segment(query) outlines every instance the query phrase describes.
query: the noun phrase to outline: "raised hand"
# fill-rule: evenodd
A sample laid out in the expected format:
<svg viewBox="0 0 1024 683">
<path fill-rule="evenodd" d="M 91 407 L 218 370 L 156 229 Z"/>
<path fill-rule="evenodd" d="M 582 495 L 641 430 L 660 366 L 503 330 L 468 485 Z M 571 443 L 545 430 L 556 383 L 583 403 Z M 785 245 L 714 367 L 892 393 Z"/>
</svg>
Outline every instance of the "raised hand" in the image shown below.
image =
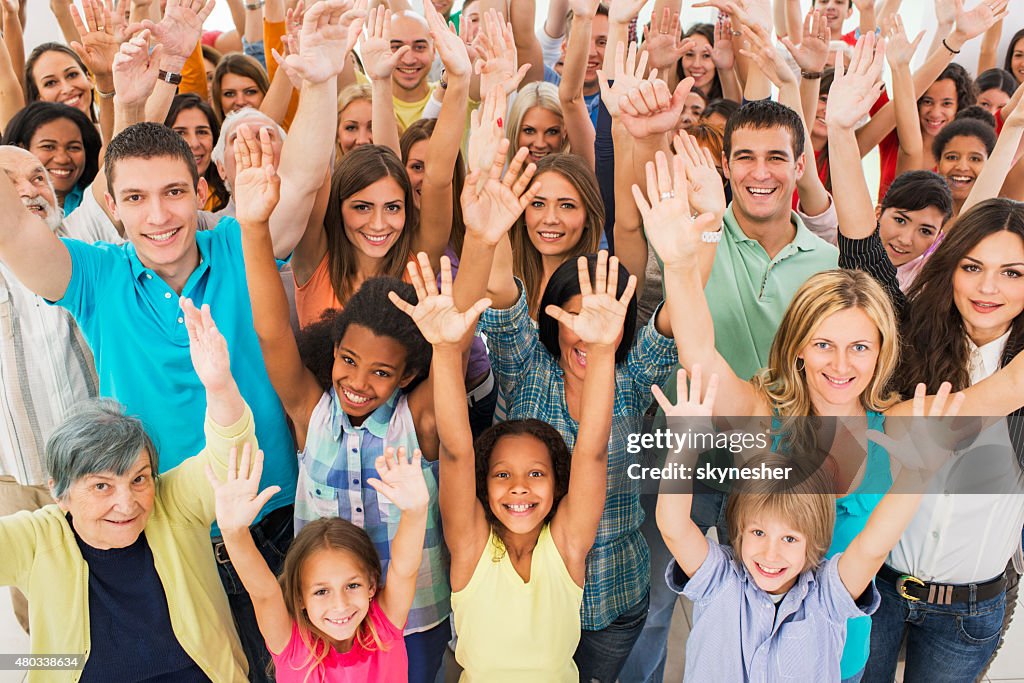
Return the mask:
<svg viewBox="0 0 1024 683">
<path fill-rule="evenodd" d="M 150 30 L 155 40 L 164 46 L 165 55 L 183 61 L 194 51 L 202 33 L 202 26 L 214 8 L 215 0 L 167 0 L 163 16 L 159 24 L 147 19 L 142 22 L 143 27 Z"/>
<path fill-rule="evenodd" d="M 399 448 L 396 455 L 394 447 L 387 447 L 384 455 L 377 458 L 375 465 L 379 478 L 368 478 L 365 482 L 402 511 L 426 510 L 429 503 L 429 493 L 424 478 L 421 462 L 422 456 L 420 450 L 416 448 L 410 460 L 404 447 Z"/>
<path fill-rule="evenodd" d="M 659 151 L 655 156 L 655 162 L 648 162 L 646 167 L 647 185 L 647 197 L 637 185 L 633 185 L 632 192 L 642 217 L 646 237 L 657 254 L 666 265 L 696 264 L 702 241 L 702 232 L 720 230 L 720 218 L 711 213 L 703 213 L 693 219 L 687 193 L 686 165 L 683 156 L 678 154 L 673 157 L 671 172 L 666 155 Z"/>
<path fill-rule="evenodd" d="M 293 83 L 302 80 L 315 84 L 323 83 L 340 73 L 361 32 L 365 18 L 367 0 L 358 0 L 353 8 L 346 11 L 347 4 L 342 0 L 321 0 L 306 10 L 299 39 L 298 53 L 289 55 L 279 63 Z"/>
<path fill-rule="evenodd" d="M 952 26 L 956 18 L 959 7 L 956 0 L 935 0 L 934 4 L 937 22 L 938 26 L 943 27 L 948 27 Z M 959 6 L 962 7 L 962 1 Z"/>
<path fill-rule="evenodd" d="M 211 315 L 209 305 L 204 304 L 201 310 L 197 309 L 189 298 L 181 297 L 178 302 L 182 310 L 189 339 L 190 354 L 193 366 L 199 379 L 209 393 L 216 393 L 232 386 L 234 382 L 231 372 L 230 361 L 226 340 L 217 328 Z"/>
<path fill-rule="evenodd" d="M 453 301 L 451 263 L 447 256 L 441 256 L 441 286 L 439 291 L 428 255 L 422 251 L 418 255 L 418 265 L 410 262 L 407 268 L 417 295 L 417 301 L 415 305 L 405 301 L 395 292 L 389 292 L 389 297 L 396 307 L 411 317 L 427 341 L 436 346 L 461 346 L 468 338 L 468 333 L 475 328 L 477 319 L 492 302 L 486 298 L 479 300 L 465 312 L 460 312 Z"/>
<path fill-rule="evenodd" d="M 667 84 L 659 79 L 648 79 L 641 82 L 639 86 L 632 89 L 619 100 L 619 119 L 630 134 L 637 138 L 644 138 L 669 132 L 675 130 L 685 104 L 686 96 L 692 88 L 694 81 L 693 77 L 687 77 L 678 84 L 674 92 L 670 93 Z"/>
<path fill-rule="evenodd" d="M 569 9 L 575 17 L 588 18 L 595 18 L 600 0 L 568 0 Z"/>
<path fill-rule="evenodd" d="M 144 30 L 122 45 L 112 61 L 112 78 L 118 104 L 126 107 L 143 106 L 155 88 L 160 68 L 160 60 L 163 54 L 163 46 L 158 43 L 151 52 L 149 46 L 150 30 Z"/>
<path fill-rule="evenodd" d="M 97 78 L 111 76 L 113 62 L 121 44 L 129 38 L 124 21 L 124 9 L 126 0 L 118 0 L 117 6 L 113 8 L 99 0 L 82 0 L 84 16 L 84 21 L 76 6 L 71 4 L 71 14 L 73 22 L 81 38 L 81 42 L 72 41 L 70 45 Z"/>
<path fill-rule="evenodd" d="M 390 79 L 400 59 L 413 48 L 405 44 L 393 52 L 390 45 L 391 33 L 390 27 L 392 12 L 381 5 L 370 10 L 367 21 L 367 31 L 360 41 L 360 56 L 366 75 L 372 80 L 385 81 Z"/>
<path fill-rule="evenodd" d="M 826 16 L 819 10 L 814 9 L 805 16 L 800 44 L 796 46 L 788 36 L 780 40 L 793 57 L 800 69 L 807 72 L 818 73 L 823 71 L 827 62 L 829 46 L 831 39 L 831 32 Z"/>
<path fill-rule="evenodd" d="M 282 38 L 282 50 L 280 54 L 275 48 L 271 48 L 271 55 L 275 60 L 279 64 L 285 61 L 289 55 L 299 54 L 301 43 L 301 28 L 304 20 L 305 8 L 303 0 L 298 0 L 294 8 L 286 8 L 285 34 Z M 300 90 L 302 86 L 302 80 L 295 71 L 283 70 L 295 90 Z"/>
<path fill-rule="evenodd" d="M 964 7 L 964 0 L 955 0 L 956 11 L 955 26 L 954 30 L 962 35 L 965 40 L 970 40 L 982 34 L 998 21 L 1006 17 L 1008 13 L 1008 0 L 985 0 L 968 12 Z"/>
<path fill-rule="evenodd" d="M 582 299 L 579 313 L 571 314 L 558 306 L 550 305 L 545 308 L 545 313 L 564 325 L 588 345 L 612 347 L 617 345 L 629 303 L 635 291 L 637 279 L 635 275 L 630 275 L 622 296 L 617 298 L 619 267 L 618 258 L 613 256 L 609 259 L 607 251 L 602 250 L 598 254 L 595 282 L 592 287 L 586 256 L 582 256 L 577 260 L 579 281 Z"/>
<path fill-rule="evenodd" d="M 522 168 L 529 152 L 526 148 L 521 148 L 502 175 L 508 140 L 502 140 L 494 154 L 488 175 L 484 176 L 483 171 L 475 171 L 466 180 L 461 198 L 463 217 L 467 232 L 486 244 L 494 245 L 503 238 L 539 191 L 540 183 L 531 183 L 537 166 L 531 163 Z"/>
<path fill-rule="evenodd" d="M 714 404 L 717 394 L 719 379 L 718 374 L 712 374 L 708 381 L 706 390 L 702 393 L 702 369 L 700 364 L 694 364 L 690 375 L 689 388 L 687 392 L 687 374 L 685 369 L 680 368 L 677 372 L 677 386 L 680 398 L 676 404 L 671 403 L 658 385 L 651 385 L 652 393 L 667 417 L 693 417 L 710 418 L 713 413 Z"/>
<path fill-rule="evenodd" d="M 980 423 L 974 419 L 955 420 L 965 400 L 962 391 L 951 395 L 951 383 L 943 382 L 933 399 L 930 409 L 926 409 L 926 384 L 917 384 L 913 402 L 913 418 L 894 419 L 886 423 L 887 434 L 876 430 L 869 430 L 867 434 L 869 439 L 886 449 L 892 458 L 896 459 L 904 470 L 930 475 L 938 471 L 949 459 L 958 444 L 973 432 L 975 436 Z"/>
<path fill-rule="evenodd" d="M 506 95 L 515 92 L 531 65 L 527 64 L 519 66 L 513 31 L 510 23 L 502 22 L 496 11 L 492 9 L 482 16 L 483 27 L 479 32 L 473 45 L 479 57 L 474 66 L 475 71 L 480 77 L 480 92 L 484 94 L 490 93 L 496 86 L 500 86 Z"/>
<path fill-rule="evenodd" d="M 714 28 L 714 40 L 711 57 L 717 71 L 727 71 L 733 68 L 735 61 L 735 57 L 733 44 L 732 23 L 727 15 L 719 14 Z"/>
<path fill-rule="evenodd" d="M 778 51 L 772 46 L 770 37 L 764 27 L 742 25 L 741 30 L 748 42 L 749 48 L 741 49 L 740 53 L 754 61 L 757 66 L 776 87 L 782 88 L 783 84 L 796 84 L 796 76 L 782 58 Z"/>
<path fill-rule="evenodd" d="M 494 155 L 498 147 L 505 138 L 503 127 L 503 119 L 507 110 L 507 97 L 503 88 L 495 86 L 491 90 L 484 92 L 484 98 L 481 107 L 471 113 L 470 136 L 468 146 L 468 168 L 471 174 L 490 168 L 494 160 Z M 485 177 L 479 176 L 479 183 L 483 183 Z"/>
<path fill-rule="evenodd" d="M 648 55 L 648 62 L 652 69 L 665 70 L 673 67 L 693 45 L 690 41 L 683 42 L 681 38 L 681 31 L 678 12 L 672 14 L 666 6 L 656 26 L 654 16 L 649 25 L 644 28 L 642 50 Z"/>
<path fill-rule="evenodd" d="M 627 25 L 638 16 L 641 10 L 647 2 L 647 0 L 611 0 L 607 3 L 608 7 L 608 17 L 610 23 L 616 23 L 622 25 Z"/>
<path fill-rule="evenodd" d="M 268 222 L 280 199 L 280 179 L 275 170 L 273 146 L 269 132 L 266 127 L 261 127 L 256 134 L 248 124 L 243 123 L 238 125 L 233 151 L 237 170 L 232 193 L 236 203 L 236 219 L 243 225 L 263 224 Z"/>
<path fill-rule="evenodd" d="M 217 523 L 222 531 L 233 531 L 247 529 L 267 502 L 281 490 L 279 486 L 270 486 L 259 493 L 259 484 L 262 473 L 264 458 L 262 450 L 257 450 L 253 459 L 250 444 L 246 443 L 243 448 L 239 464 L 236 448 L 232 448 L 229 455 L 226 481 L 220 482 L 210 465 L 205 466 L 207 477 L 215 493 Z"/>
<path fill-rule="evenodd" d="M 620 98 L 627 96 L 630 90 L 639 86 L 644 79 L 649 54 L 646 50 L 638 52 L 636 43 L 630 43 L 627 55 L 624 43 L 620 42 L 616 46 L 614 65 L 614 83 L 609 83 L 605 73 L 599 69 L 597 73 L 601 89 L 602 100 L 611 116 L 617 118 L 619 114 L 619 102 Z M 652 69 L 651 78 L 657 77 L 657 69 Z"/>
<path fill-rule="evenodd" d="M 899 67 L 909 65 L 914 54 L 925 33 L 923 29 L 912 42 L 907 39 L 901 17 L 898 13 L 894 13 L 883 21 L 882 32 L 887 41 L 886 48 L 886 58 L 890 66 L 894 70 Z"/>
<path fill-rule="evenodd" d="M 746 25 L 750 26 L 759 25 L 770 31 L 773 25 L 770 0 L 704 0 L 693 5 L 694 8 L 713 7 L 721 13 L 727 14 L 732 22 L 733 26 Z"/>
<path fill-rule="evenodd" d="M 876 46 L 874 33 L 870 33 L 858 39 L 848 70 L 844 73 L 843 61 L 837 58 L 835 68 L 835 77 L 829 92 L 828 103 L 826 109 L 826 121 L 829 126 L 837 126 L 843 128 L 852 128 L 867 114 L 880 95 L 882 86 L 881 75 L 885 52 L 885 40 L 880 40 Z"/>
<path fill-rule="evenodd" d="M 448 75 L 458 77 L 469 77 L 472 72 L 472 66 L 466 46 L 452 26 L 447 23 L 434 7 L 433 2 L 424 2 L 424 13 L 436 49 Z"/>
<path fill-rule="evenodd" d="M 716 161 L 709 149 L 700 146 L 694 136 L 686 134 L 674 136 L 674 149 L 682 159 L 686 175 L 687 185 L 687 197 L 692 211 L 701 214 L 712 214 L 720 224 L 727 207 L 722 179 L 716 166 Z"/>
</svg>

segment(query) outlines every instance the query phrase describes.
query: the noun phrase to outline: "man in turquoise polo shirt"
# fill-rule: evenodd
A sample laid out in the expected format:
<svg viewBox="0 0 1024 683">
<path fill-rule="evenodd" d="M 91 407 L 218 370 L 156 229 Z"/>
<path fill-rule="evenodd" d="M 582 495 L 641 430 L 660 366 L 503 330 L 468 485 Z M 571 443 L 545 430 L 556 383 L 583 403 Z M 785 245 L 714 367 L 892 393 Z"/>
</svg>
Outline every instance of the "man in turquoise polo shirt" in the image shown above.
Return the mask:
<svg viewBox="0 0 1024 683">
<path fill-rule="evenodd" d="M 709 241 L 720 237 L 705 290 L 715 329 L 716 348 L 738 376 L 748 379 L 768 364 L 768 355 L 775 332 L 794 294 L 811 275 L 838 267 L 838 249 L 811 233 L 791 206 L 796 183 L 805 169 L 803 123 L 796 112 L 770 99 L 749 102 L 728 120 L 724 136 L 723 171 L 730 184 L 733 198 L 726 211 L 720 235 L 708 235 Z M 662 680 L 668 631 L 676 596 L 666 586 L 663 573 L 671 557 L 655 525 L 653 510 L 655 496 L 645 496 L 644 534 L 650 546 L 652 573 L 648 620 L 622 675 L 636 681 Z M 716 525 L 723 543 L 725 493 L 704 488 L 703 495 L 694 497 L 692 516 L 703 530 Z M 675 372 L 664 392 L 675 401 Z"/>
<path fill-rule="evenodd" d="M 205 402 L 202 386 L 191 365 L 188 338 L 178 297 L 209 305 L 229 348 L 233 374 L 255 417 L 257 438 L 266 455 L 262 484 L 282 487 L 253 525 L 252 533 L 272 571 L 279 572 L 292 537 L 292 514 L 297 474 L 296 450 L 280 403 L 269 380 L 253 325 L 242 252 L 240 226 L 234 218 L 222 218 L 214 229 L 197 232 L 198 212 L 208 196 L 206 182 L 199 177 L 190 147 L 177 133 L 157 123 L 138 123 L 117 134 L 107 147 L 104 168 L 108 184 L 107 207 L 124 226 L 127 245 L 89 244 L 71 239 L 58 239 L 42 220 L 24 207 L 6 174 L 0 174 L 0 207 L 9 218 L 0 227 L 0 258 L 32 292 L 71 311 L 93 351 L 102 395 L 115 398 L 144 421 L 160 452 L 160 466 L 168 470 L 202 449 Z M 335 134 L 337 77 L 347 55 L 344 32 L 336 20 L 303 43 L 299 54 L 287 66 L 305 80 L 293 131 L 281 153 L 282 203 L 270 220 L 276 256 L 287 258 L 304 232 L 317 191 L 328 169 L 331 147 L 319 143 Z M 266 681 L 269 658 L 248 597 L 217 536 L 213 550 L 249 663 L 251 681 Z M 325 8 L 314 6 L 305 17 L 315 27 Z"/>
</svg>

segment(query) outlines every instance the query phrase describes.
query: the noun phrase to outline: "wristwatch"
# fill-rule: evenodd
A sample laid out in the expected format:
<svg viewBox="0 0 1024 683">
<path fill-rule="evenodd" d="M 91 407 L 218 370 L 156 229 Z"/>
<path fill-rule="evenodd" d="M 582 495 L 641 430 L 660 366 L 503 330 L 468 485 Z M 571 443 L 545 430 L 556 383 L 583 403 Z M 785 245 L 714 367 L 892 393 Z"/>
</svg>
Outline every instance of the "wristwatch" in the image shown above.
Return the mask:
<svg viewBox="0 0 1024 683">
<path fill-rule="evenodd" d="M 263 8 L 265 4 L 265 0 L 256 0 L 253 2 L 245 2 L 243 7 L 247 10 L 257 10 Z"/>
<path fill-rule="evenodd" d="M 161 69 L 158 74 L 158 80 L 174 85 L 179 85 L 182 81 L 182 75 L 179 73 L 168 72 Z"/>
</svg>

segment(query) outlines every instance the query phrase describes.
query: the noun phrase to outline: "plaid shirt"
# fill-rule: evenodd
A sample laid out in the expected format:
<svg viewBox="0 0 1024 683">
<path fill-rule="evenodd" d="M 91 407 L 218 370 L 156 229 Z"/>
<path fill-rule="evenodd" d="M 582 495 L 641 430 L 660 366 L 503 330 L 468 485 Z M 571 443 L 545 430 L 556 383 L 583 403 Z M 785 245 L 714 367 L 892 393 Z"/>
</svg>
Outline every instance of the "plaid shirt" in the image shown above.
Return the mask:
<svg viewBox="0 0 1024 683">
<path fill-rule="evenodd" d="M 295 504 L 295 526 L 296 534 L 306 523 L 325 517 L 341 517 L 364 529 L 372 540 L 380 556 L 385 581 L 390 560 L 390 544 L 396 533 L 400 517 L 400 510 L 366 483 L 369 477 L 379 477 L 375 467 L 376 458 L 382 455 L 385 447 L 405 447 L 409 454 L 419 446 L 406 396 L 397 390 L 386 403 L 378 408 L 358 427 L 353 427 L 331 388 L 323 396 L 311 415 L 305 449 L 299 456 L 299 474 Z M 447 550 L 444 544 L 438 500 L 438 464 L 422 459 L 422 465 L 430 499 L 423 553 L 414 601 L 405 626 L 406 635 L 435 627 L 451 613 Z"/>
<path fill-rule="evenodd" d="M 651 384 L 663 385 L 677 360 L 675 342 L 657 333 L 653 319 L 640 331 L 625 361 L 615 367 L 615 394 L 609 451 L 607 489 L 604 508 L 593 547 L 588 555 L 582 612 L 582 627 L 587 630 L 604 629 L 621 614 L 638 603 L 649 588 L 650 574 L 649 550 L 640 530 L 644 516 L 639 497 L 639 483 L 627 476 L 627 467 L 634 460 L 626 451 L 626 435 L 638 427 L 640 419 L 652 401 Z M 559 430 L 571 452 L 575 444 L 579 424 L 570 416 L 565 400 L 563 372 L 557 361 L 539 341 L 538 332 L 528 314 L 527 302 L 520 282 L 520 297 L 514 306 L 504 310 L 489 308 L 481 317 L 480 328 L 486 335 L 492 369 L 506 398 L 509 419 L 538 418 Z"/>
</svg>

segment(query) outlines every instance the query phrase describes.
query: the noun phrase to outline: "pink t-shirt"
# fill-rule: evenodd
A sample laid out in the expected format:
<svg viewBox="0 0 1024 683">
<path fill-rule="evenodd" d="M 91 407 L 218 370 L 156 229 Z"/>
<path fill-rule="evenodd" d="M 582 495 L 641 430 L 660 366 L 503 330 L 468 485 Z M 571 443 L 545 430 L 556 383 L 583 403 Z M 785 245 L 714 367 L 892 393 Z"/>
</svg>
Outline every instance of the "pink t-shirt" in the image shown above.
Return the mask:
<svg viewBox="0 0 1024 683">
<path fill-rule="evenodd" d="M 365 650 L 355 641 L 350 652 L 338 653 L 332 649 L 316 670 L 307 678 L 304 664 L 309 658 L 309 653 L 300 636 L 297 624 L 293 624 L 291 639 L 280 655 L 272 655 L 276 670 L 276 680 L 280 683 L 398 683 L 408 683 L 408 660 L 402 630 L 393 625 L 379 607 L 377 601 L 372 600 L 367 618 L 372 619 L 383 647 L 375 650 Z"/>
</svg>

